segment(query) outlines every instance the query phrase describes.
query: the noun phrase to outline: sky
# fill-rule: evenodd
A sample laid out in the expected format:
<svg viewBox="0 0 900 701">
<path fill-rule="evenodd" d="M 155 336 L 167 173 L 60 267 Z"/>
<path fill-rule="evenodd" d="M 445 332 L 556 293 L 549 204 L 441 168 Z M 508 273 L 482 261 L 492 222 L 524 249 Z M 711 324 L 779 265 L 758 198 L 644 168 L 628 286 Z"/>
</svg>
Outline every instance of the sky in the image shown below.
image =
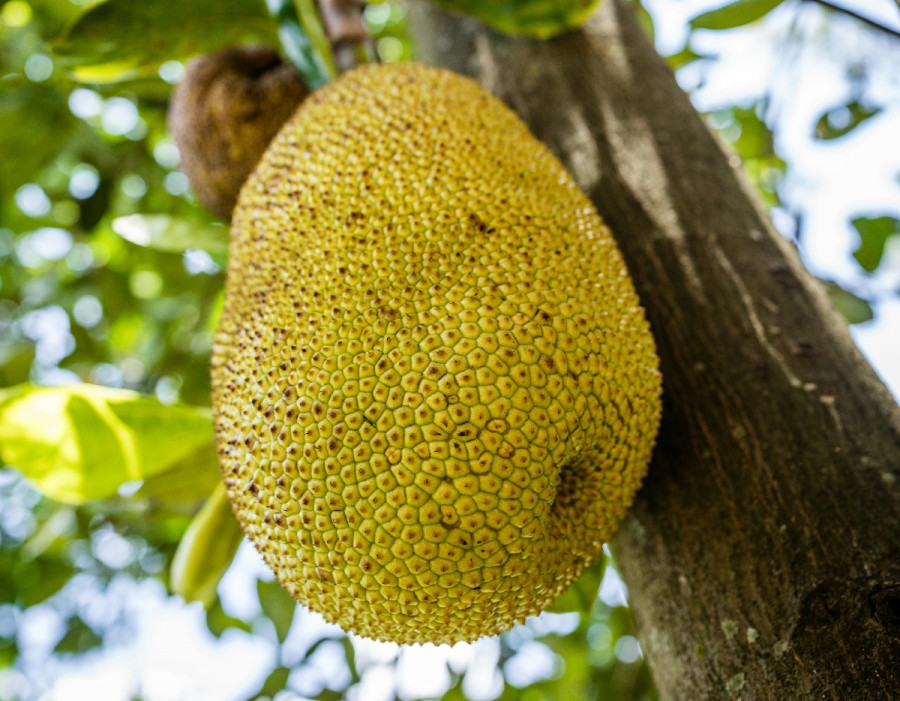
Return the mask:
<svg viewBox="0 0 900 701">
<path fill-rule="evenodd" d="M 851 217 L 889 215 L 900 218 L 900 148 L 885 148 L 897 142 L 900 124 L 900 39 L 875 32 L 843 15 L 828 25 L 828 13 L 813 0 L 783 3 L 761 24 L 745 30 L 695 32 L 693 48 L 700 53 L 718 54 L 719 60 L 703 74 L 703 86 L 693 92 L 693 102 L 703 111 L 772 94 L 777 140 L 776 150 L 790 165 L 782 193 L 804 216 L 803 238 L 797 245 L 806 268 L 819 277 L 839 282 L 846 289 L 877 300 L 874 320 L 850 327 L 851 335 L 895 397 L 900 398 L 900 256 L 900 239 L 893 237 L 875 276 L 865 276 L 851 256 L 859 240 L 849 221 Z M 854 95 L 854 86 L 846 74 L 846 66 L 867 66 L 866 93 L 887 105 L 884 111 L 839 140 L 825 141 L 810 138 L 821 112 L 843 104 Z M 674 53 L 682 48 L 688 18 L 723 4 L 720 0 L 650 0 L 647 4 L 655 18 L 657 48 L 663 54 Z M 900 10 L 893 0 L 843 0 L 839 4 L 900 32 Z M 794 222 L 774 216 L 775 225 L 790 238 Z M 683 85 L 697 81 L 697 66 L 678 75 Z M 791 42 L 792 28 L 805 40 Z"/>
</svg>

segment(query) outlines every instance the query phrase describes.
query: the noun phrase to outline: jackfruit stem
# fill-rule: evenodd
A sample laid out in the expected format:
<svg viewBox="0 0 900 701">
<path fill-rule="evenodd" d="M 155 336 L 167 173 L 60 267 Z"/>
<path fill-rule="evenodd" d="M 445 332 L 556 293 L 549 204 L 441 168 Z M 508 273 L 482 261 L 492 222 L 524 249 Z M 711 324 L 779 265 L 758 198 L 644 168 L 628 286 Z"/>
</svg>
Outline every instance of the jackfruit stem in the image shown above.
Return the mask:
<svg viewBox="0 0 900 701">
<path fill-rule="evenodd" d="M 342 72 L 349 70 L 361 64 L 374 62 L 378 59 L 373 39 L 367 30 L 362 18 L 363 4 L 360 0 L 318 0 L 319 12 L 327 35 L 333 49 L 338 68 Z"/>
</svg>

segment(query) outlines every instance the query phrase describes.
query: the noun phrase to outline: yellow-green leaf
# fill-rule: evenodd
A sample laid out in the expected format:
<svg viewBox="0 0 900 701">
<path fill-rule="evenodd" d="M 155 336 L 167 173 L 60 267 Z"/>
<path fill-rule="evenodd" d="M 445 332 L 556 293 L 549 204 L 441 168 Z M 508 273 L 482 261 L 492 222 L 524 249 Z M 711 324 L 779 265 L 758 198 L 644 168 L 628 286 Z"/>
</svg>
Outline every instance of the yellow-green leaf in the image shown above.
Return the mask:
<svg viewBox="0 0 900 701">
<path fill-rule="evenodd" d="M 167 471 L 204 447 L 212 455 L 212 425 L 210 412 L 207 408 L 165 405 L 154 398 L 130 391 L 83 384 L 63 387 L 39 387 L 23 385 L 0 391 L 0 460 L 20 470 L 43 494 L 58 501 L 75 504 L 114 496 L 123 483 L 142 480 Z"/>
<path fill-rule="evenodd" d="M 817 121 L 813 133 L 814 138 L 824 140 L 831 140 L 844 136 L 866 121 L 879 114 L 882 110 L 878 107 L 861 103 L 858 99 L 853 99 L 846 104 L 832 108 L 823 113 Z"/>
<path fill-rule="evenodd" d="M 250 39 L 277 44 L 276 27 L 269 17 L 263 0 L 191 0 L 187 2 L 136 2 L 132 0 L 107 0 L 91 6 L 76 19 L 53 47 L 54 52 L 76 80 L 91 83 L 111 83 L 151 73 L 163 62 L 209 52 Z"/>
<path fill-rule="evenodd" d="M 784 0 L 739 0 L 724 6 L 701 14 L 690 21 L 691 29 L 700 29 L 719 30 L 735 28 L 749 24 L 760 19 L 781 4 Z"/>
<path fill-rule="evenodd" d="M 214 440 L 198 446 L 193 452 L 164 471 L 147 478 L 133 496 L 139 498 L 148 498 L 170 504 L 186 504 L 200 501 L 209 497 L 220 482 L 221 477 Z"/>
<path fill-rule="evenodd" d="M 0 184 L 4 197 L 11 196 L 20 185 L 35 177 L 41 168 L 59 154 L 65 143 L 76 131 L 78 125 L 59 90 L 48 85 L 31 83 L 24 80 L 17 81 L 14 74 L 3 77 L 4 86 L 0 93 L 0 153 L 10 154 L 0 160 Z"/>
<path fill-rule="evenodd" d="M 497 30 L 508 33 L 534 36 L 540 38 L 548 38 L 582 26 L 599 4 L 599 0 L 457 0 L 431 0 L 436 4 L 446 9 L 476 17 Z"/>
<path fill-rule="evenodd" d="M 173 593 L 180 595 L 186 602 L 201 601 L 206 608 L 216 601 L 218 583 L 233 560 L 243 535 L 238 523 L 232 512 L 223 483 L 219 482 L 212 494 L 192 521 L 180 542 L 172 562 L 170 577 L 170 586 Z"/>
<path fill-rule="evenodd" d="M 860 324 L 874 319 L 874 314 L 871 303 L 832 281 L 823 281 L 829 296 L 848 324 Z"/>
<path fill-rule="evenodd" d="M 257 593 L 264 615 L 271 620 L 275 629 L 276 636 L 279 642 L 284 642 L 290 629 L 296 608 L 296 603 L 289 594 L 277 581 L 267 581 L 258 580 L 257 585 Z"/>
<path fill-rule="evenodd" d="M 215 222 L 205 223 L 163 214 L 145 215 L 141 213 L 116 218 L 112 221 L 111 228 L 115 233 L 134 244 L 167 252 L 180 253 L 190 249 L 202 249 L 213 255 L 223 255 L 227 253 L 229 235 L 227 226 Z"/>
<path fill-rule="evenodd" d="M 900 219 L 886 215 L 877 217 L 857 217 L 851 220 L 851 223 L 859 235 L 860 241 L 859 245 L 853 253 L 853 256 L 862 268 L 868 273 L 873 273 L 880 265 L 889 239 L 894 236 L 900 236 Z"/>
<path fill-rule="evenodd" d="M 686 44 L 682 50 L 666 57 L 666 60 L 672 70 L 677 70 L 695 61 L 710 58 L 706 55 L 698 54 Z"/>
</svg>

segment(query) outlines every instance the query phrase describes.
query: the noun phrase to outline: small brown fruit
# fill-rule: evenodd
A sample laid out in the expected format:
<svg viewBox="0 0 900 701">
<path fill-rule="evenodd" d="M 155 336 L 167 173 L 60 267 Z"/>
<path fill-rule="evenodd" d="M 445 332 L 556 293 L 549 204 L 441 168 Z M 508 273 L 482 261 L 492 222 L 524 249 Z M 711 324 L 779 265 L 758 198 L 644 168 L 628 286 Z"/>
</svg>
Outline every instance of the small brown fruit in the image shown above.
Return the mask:
<svg viewBox="0 0 900 701">
<path fill-rule="evenodd" d="M 201 202 L 219 216 L 229 219 L 241 187 L 274 136 L 309 92 L 294 68 L 281 60 L 277 52 L 267 47 L 233 47 L 214 54 L 197 57 L 189 62 L 184 78 L 174 90 L 168 116 L 169 129 L 181 153 L 181 166 Z"/>
</svg>

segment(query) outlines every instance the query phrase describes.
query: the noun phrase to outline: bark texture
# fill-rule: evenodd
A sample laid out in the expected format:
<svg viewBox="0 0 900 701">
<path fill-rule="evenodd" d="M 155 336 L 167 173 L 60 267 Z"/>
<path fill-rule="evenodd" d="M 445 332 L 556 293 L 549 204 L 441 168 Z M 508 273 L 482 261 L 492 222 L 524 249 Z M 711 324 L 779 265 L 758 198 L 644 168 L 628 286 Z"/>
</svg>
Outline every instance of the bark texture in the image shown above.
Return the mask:
<svg viewBox="0 0 900 701">
<path fill-rule="evenodd" d="M 641 31 L 631 9 L 620 0 L 607 0 L 586 29 L 548 42 L 500 37 L 475 21 L 450 15 L 422 3 L 413 6 L 413 31 L 422 60 L 472 75 L 505 100 L 562 159 L 616 234 L 652 324 L 660 353 L 665 389 L 663 426 L 645 486 L 613 545 L 655 681 L 663 699 L 887 699 L 900 697 L 900 409 L 858 350 L 818 282 L 804 271 L 792 246 L 777 234 L 740 174 L 740 164 L 720 146 Z"/>
</svg>

